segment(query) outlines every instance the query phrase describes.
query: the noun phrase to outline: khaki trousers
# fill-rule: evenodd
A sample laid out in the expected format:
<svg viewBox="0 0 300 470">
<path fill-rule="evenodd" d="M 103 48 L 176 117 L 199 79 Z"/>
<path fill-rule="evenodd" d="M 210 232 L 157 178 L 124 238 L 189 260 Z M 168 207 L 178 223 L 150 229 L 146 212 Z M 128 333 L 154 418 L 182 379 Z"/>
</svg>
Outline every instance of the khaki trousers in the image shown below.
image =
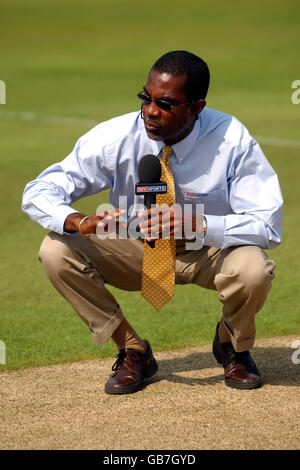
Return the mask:
<svg viewBox="0 0 300 470">
<path fill-rule="evenodd" d="M 39 258 L 51 282 L 58 291 L 70 304 L 90 329 L 95 343 L 100 345 L 109 339 L 124 317 L 120 307 L 114 297 L 104 285 L 108 284 L 127 291 L 141 290 L 143 251 L 143 244 L 140 240 L 128 239 L 109 239 L 101 240 L 95 235 L 82 236 L 77 233 L 73 235 L 60 235 L 51 231 L 45 238 L 41 246 Z M 176 284 L 194 283 L 201 287 L 216 290 L 223 307 L 222 320 L 237 353 L 253 347 L 255 336 L 255 315 L 262 307 L 271 288 L 275 263 L 267 258 L 263 250 L 255 246 L 247 246 L 231 247 L 222 251 L 217 248 L 204 246 L 201 250 L 185 251 L 183 246 L 178 243 L 175 269 L 176 273 Z"/>
</svg>

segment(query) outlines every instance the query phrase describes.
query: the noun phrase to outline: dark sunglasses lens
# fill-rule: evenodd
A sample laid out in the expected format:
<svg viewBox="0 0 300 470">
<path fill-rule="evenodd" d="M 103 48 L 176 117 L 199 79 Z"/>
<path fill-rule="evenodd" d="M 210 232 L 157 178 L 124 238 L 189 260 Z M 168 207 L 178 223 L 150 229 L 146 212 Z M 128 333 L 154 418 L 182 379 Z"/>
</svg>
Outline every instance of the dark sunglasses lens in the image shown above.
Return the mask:
<svg viewBox="0 0 300 470">
<path fill-rule="evenodd" d="M 156 100 L 155 100 L 157 105 L 162 109 L 166 111 L 170 111 L 172 108 L 172 106 L 168 103 L 162 100 L 158 99 Z"/>
<path fill-rule="evenodd" d="M 142 102 L 142 103 L 147 105 L 151 103 L 152 99 L 146 95 L 145 95 L 142 93 L 138 93 L 138 97 Z"/>
<path fill-rule="evenodd" d="M 163 100 L 158 99 L 154 99 L 155 103 L 162 109 L 166 111 L 170 111 L 172 108 L 172 106 L 170 104 Z M 141 100 L 143 105 L 148 105 L 152 102 L 152 98 L 149 96 L 141 92 L 137 94 L 138 98 Z"/>
</svg>

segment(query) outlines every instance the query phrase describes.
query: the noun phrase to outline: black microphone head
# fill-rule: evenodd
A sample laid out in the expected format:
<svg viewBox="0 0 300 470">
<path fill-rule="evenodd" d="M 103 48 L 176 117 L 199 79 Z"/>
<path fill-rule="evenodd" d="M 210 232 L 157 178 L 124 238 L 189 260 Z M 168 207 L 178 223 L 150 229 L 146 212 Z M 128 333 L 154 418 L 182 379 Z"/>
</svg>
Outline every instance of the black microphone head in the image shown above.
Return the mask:
<svg viewBox="0 0 300 470">
<path fill-rule="evenodd" d="M 148 154 L 143 156 L 140 161 L 138 167 L 138 175 L 140 182 L 147 183 L 156 183 L 160 181 L 161 175 L 161 166 L 159 158 L 152 154 Z"/>
</svg>

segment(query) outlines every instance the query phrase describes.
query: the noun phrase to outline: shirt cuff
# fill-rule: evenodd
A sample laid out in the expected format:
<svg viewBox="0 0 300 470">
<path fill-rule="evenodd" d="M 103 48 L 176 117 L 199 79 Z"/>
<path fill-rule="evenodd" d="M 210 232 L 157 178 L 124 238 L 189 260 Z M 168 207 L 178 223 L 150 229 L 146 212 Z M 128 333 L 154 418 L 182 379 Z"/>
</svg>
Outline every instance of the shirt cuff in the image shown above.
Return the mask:
<svg viewBox="0 0 300 470">
<path fill-rule="evenodd" d="M 222 247 L 224 243 L 225 229 L 225 217 L 221 216 L 211 215 L 205 215 L 207 222 L 207 232 L 204 239 L 204 245 L 213 246 L 218 248 Z"/>
<path fill-rule="evenodd" d="M 62 234 L 66 233 L 71 235 L 71 233 L 69 232 L 65 232 L 64 229 L 64 224 L 67 217 L 72 213 L 78 213 L 78 211 L 67 205 L 63 206 L 59 206 L 58 210 L 54 213 L 56 214 L 52 216 L 51 227 L 52 231 L 56 232 L 57 233 Z"/>
</svg>

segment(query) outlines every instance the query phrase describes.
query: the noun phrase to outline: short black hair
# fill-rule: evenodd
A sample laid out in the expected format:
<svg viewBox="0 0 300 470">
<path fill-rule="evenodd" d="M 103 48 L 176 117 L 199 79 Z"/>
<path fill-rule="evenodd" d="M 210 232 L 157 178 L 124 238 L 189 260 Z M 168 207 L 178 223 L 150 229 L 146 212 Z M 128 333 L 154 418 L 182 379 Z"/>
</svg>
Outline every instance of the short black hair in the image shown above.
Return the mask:
<svg viewBox="0 0 300 470">
<path fill-rule="evenodd" d="M 203 99 L 206 97 L 210 80 L 210 75 L 208 67 L 205 61 L 196 55 L 190 52 L 178 50 L 169 52 L 160 57 L 153 65 L 150 72 L 154 70 L 160 73 L 167 73 L 173 75 L 186 75 L 185 90 L 188 99 L 192 101 L 199 99 Z"/>
</svg>

